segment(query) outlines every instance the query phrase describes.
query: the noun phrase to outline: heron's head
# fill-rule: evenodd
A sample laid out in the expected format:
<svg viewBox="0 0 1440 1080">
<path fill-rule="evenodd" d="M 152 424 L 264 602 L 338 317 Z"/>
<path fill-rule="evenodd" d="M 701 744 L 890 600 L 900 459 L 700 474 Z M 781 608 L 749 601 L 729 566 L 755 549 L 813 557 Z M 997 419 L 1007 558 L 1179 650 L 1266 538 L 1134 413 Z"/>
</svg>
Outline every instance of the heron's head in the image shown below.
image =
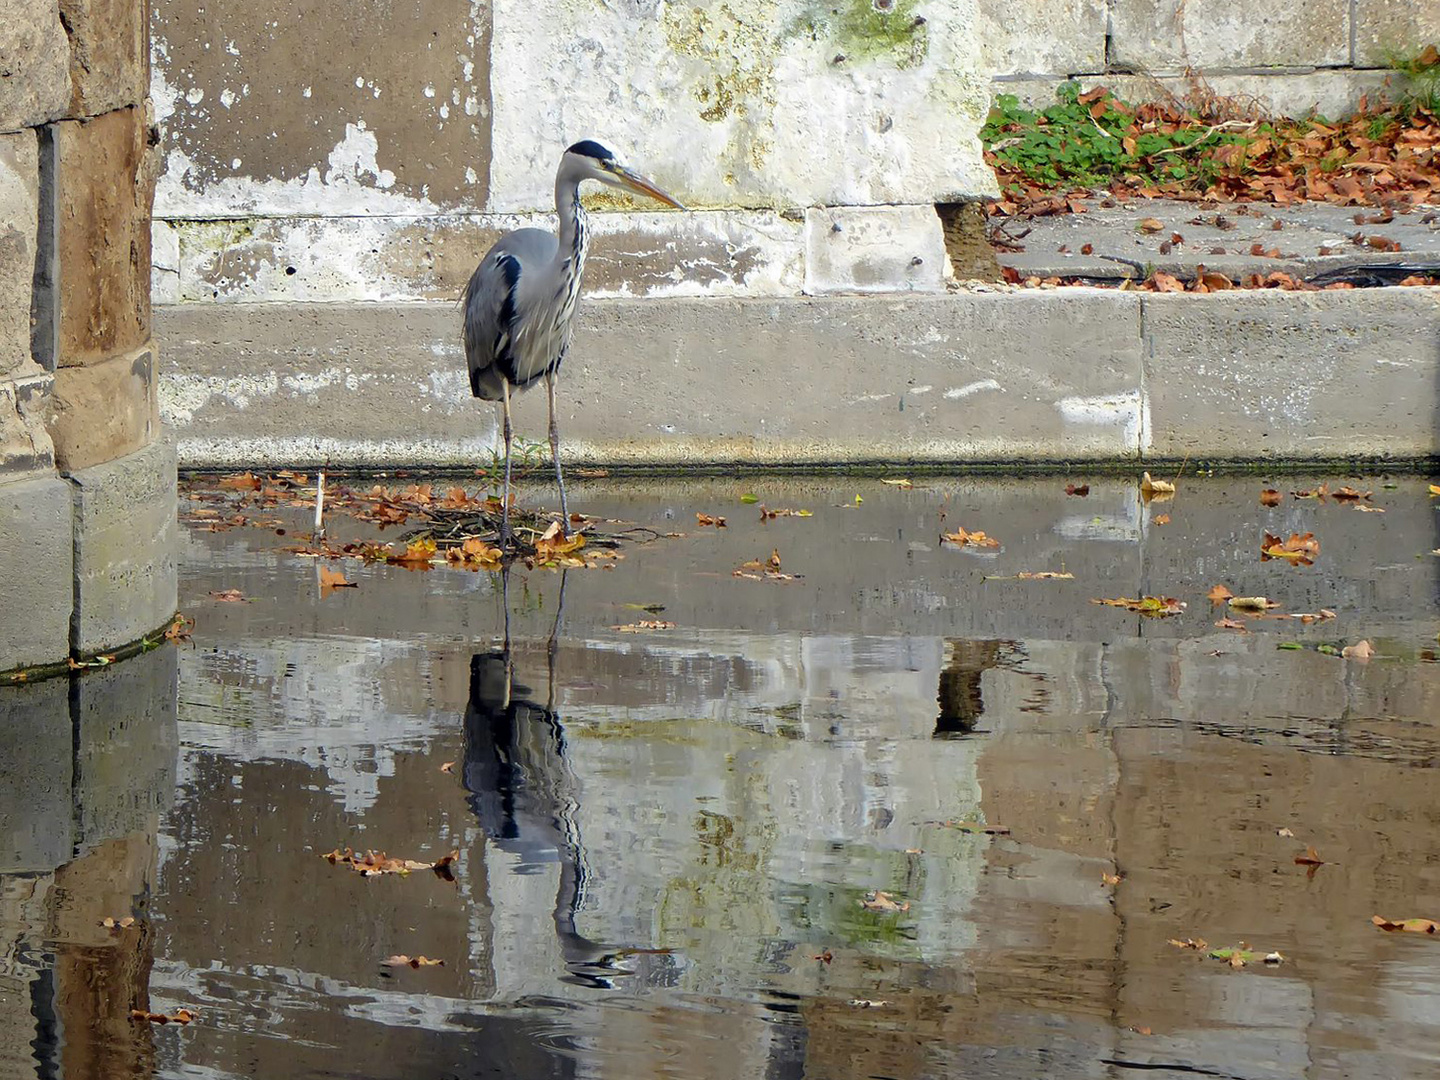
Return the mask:
<svg viewBox="0 0 1440 1080">
<path fill-rule="evenodd" d="M 680 202 L 658 187 L 653 182 L 622 164 L 609 149 L 593 140 L 584 140 L 567 147 L 564 164 L 580 181 L 592 179 L 609 186 L 646 196 L 678 209 L 686 209 Z"/>
</svg>

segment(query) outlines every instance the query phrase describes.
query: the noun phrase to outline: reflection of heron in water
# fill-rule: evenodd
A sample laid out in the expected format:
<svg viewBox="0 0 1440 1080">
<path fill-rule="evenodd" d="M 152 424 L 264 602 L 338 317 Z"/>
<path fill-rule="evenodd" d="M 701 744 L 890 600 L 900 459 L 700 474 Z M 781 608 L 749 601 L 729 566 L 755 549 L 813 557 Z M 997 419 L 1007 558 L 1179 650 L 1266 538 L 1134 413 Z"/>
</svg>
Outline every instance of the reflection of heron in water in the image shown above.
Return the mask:
<svg viewBox="0 0 1440 1080">
<path fill-rule="evenodd" d="M 578 784 L 568 762 L 565 732 L 555 708 L 555 665 L 558 632 L 563 611 L 565 576 L 562 572 L 555 620 L 547 644 L 547 687 L 544 705 L 527 696 L 533 691 L 515 681 L 510 642 L 508 602 L 505 611 L 505 634 L 503 648 L 472 656 L 469 702 L 464 721 L 465 746 L 463 780 L 471 805 L 489 842 L 518 859 L 517 872 L 530 874 L 558 861 L 561 876 L 552 918 L 570 981 L 599 988 L 611 987 L 615 976 L 633 974 L 615 962 L 622 957 L 647 950 L 612 950 L 583 936 L 576 930 L 576 917 L 584 900 L 588 874 L 576 817 L 579 804 Z M 508 568 L 502 571 L 502 599 L 508 594 Z"/>
</svg>

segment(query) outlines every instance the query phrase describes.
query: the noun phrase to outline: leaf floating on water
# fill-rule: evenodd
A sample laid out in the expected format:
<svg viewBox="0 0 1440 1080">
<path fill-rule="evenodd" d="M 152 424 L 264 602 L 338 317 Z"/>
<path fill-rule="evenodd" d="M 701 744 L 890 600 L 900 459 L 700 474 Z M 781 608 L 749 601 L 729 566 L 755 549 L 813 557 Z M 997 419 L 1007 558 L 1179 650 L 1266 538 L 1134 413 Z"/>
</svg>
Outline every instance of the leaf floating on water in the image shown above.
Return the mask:
<svg viewBox="0 0 1440 1080">
<path fill-rule="evenodd" d="M 895 901 L 887 892 L 875 890 L 858 902 L 866 910 L 885 912 L 904 912 L 910 909 L 909 901 L 899 902 Z"/>
<path fill-rule="evenodd" d="M 1338 501 L 1370 501 L 1373 493 L 1369 491 L 1361 492 L 1349 486 L 1343 486 L 1330 493 L 1330 497 Z"/>
<path fill-rule="evenodd" d="M 217 592 L 213 591 L 209 593 L 210 597 L 218 602 L 250 602 L 249 599 L 242 594 L 241 590 L 233 588 Z"/>
<path fill-rule="evenodd" d="M 747 505 L 751 505 L 759 503 L 759 496 L 753 493 L 743 493 L 740 498 L 740 503 Z"/>
<path fill-rule="evenodd" d="M 1158 514 L 1152 520 L 1153 524 L 1159 526 L 1168 525 L 1171 521 L 1171 516 L 1168 514 Z"/>
<path fill-rule="evenodd" d="M 998 539 L 988 536 L 982 531 L 968 531 L 961 526 L 955 533 L 941 533 L 941 539 L 942 543 L 960 547 L 997 548 L 1001 545 Z"/>
<path fill-rule="evenodd" d="M 1413 918 L 1396 921 L 1389 920 L 1375 914 L 1372 918 L 1372 923 L 1381 929 L 1390 932 L 1401 931 L 1434 935 L 1440 932 L 1440 924 L 1433 920 L 1422 918 Z"/>
<path fill-rule="evenodd" d="M 1176 492 L 1175 484 L 1169 481 L 1153 479 L 1147 470 L 1143 474 L 1140 486 L 1140 490 L 1143 501 L 1148 502 L 1156 500 L 1163 501 L 1174 496 Z"/>
<path fill-rule="evenodd" d="M 422 955 L 413 958 L 405 955 L 393 955 L 382 961 L 382 965 L 395 967 L 408 966 L 414 969 L 432 966 L 445 966 L 444 960 L 428 958 Z"/>
<path fill-rule="evenodd" d="M 1260 505 L 1270 507 L 1278 506 L 1281 502 L 1283 497 L 1281 492 L 1275 489 L 1270 489 L 1266 488 L 1260 494 Z"/>
<path fill-rule="evenodd" d="M 1309 566 L 1313 564 L 1320 551 L 1320 545 L 1311 531 L 1303 534 L 1293 533 L 1283 542 L 1280 537 L 1266 532 L 1263 536 L 1261 558 L 1262 562 L 1275 558 L 1287 560 L 1294 564 Z"/>
<path fill-rule="evenodd" d="M 641 620 L 635 623 L 613 626 L 610 628 L 620 632 L 633 633 L 640 633 L 674 629 L 677 624 L 673 622 L 658 620 Z"/>
<path fill-rule="evenodd" d="M 118 930 L 126 929 L 136 925 L 136 919 L 131 916 L 127 916 L 117 919 L 108 916 L 100 921 L 100 925 L 108 930 L 114 932 Z"/>
<path fill-rule="evenodd" d="M 1292 491 L 1291 495 L 1296 498 L 1301 499 L 1315 499 L 1324 503 L 1329 493 L 1327 484 L 1322 483 L 1319 487 L 1311 490 Z"/>
<path fill-rule="evenodd" d="M 1430 496 L 1433 497 L 1440 496 L 1440 485 L 1432 484 L 1428 484 L 1428 491 Z"/>
<path fill-rule="evenodd" d="M 823 953 L 812 956 L 812 959 L 820 961 L 828 965 L 832 962 L 833 958 L 831 951 L 827 949 Z"/>
<path fill-rule="evenodd" d="M 1254 596 L 1250 597 L 1230 597 L 1227 604 L 1233 609 L 1240 611 L 1250 611 L 1263 612 L 1281 605 L 1262 596 Z"/>
<path fill-rule="evenodd" d="M 754 580 L 785 581 L 795 580 L 801 576 L 782 572 L 780 555 L 776 547 L 766 561 L 756 559 L 748 561 L 732 572 L 732 576 Z"/>
<path fill-rule="evenodd" d="M 1229 600 L 1234 594 L 1224 585 L 1217 584 L 1211 588 L 1207 594 L 1207 598 L 1213 603 L 1219 603 Z"/>
<path fill-rule="evenodd" d="M 165 640 L 177 643 L 190 640 L 192 632 L 196 625 L 196 620 L 177 612 L 171 624 L 164 633 Z"/>
<path fill-rule="evenodd" d="M 1088 496 L 1090 489 L 1088 483 L 1079 485 L 1071 484 L 1067 484 L 1065 490 L 1066 496 L 1083 497 Z"/>
<path fill-rule="evenodd" d="M 1108 606 L 1121 607 L 1148 617 L 1167 617 L 1181 614 L 1186 607 L 1185 603 L 1170 597 L 1145 596 L 1140 598 L 1092 598 L 1092 603 Z"/>
<path fill-rule="evenodd" d="M 1117 873 L 1113 874 L 1108 872 L 1102 872 L 1102 883 L 1109 886 L 1116 886 L 1124 879 L 1124 875 Z"/>
<path fill-rule="evenodd" d="M 1277 951 L 1273 951 L 1263 956 L 1263 962 L 1270 965 L 1277 965 L 1283 963 L 1285 959 L 1281 953 Z"/>
<path fill-rule="evenodd" d="M 181 1008 L 170 1014 L 156 1013 L 140 1009 L 131 1009 L 130 1014 L 132 1019 L 163 1025 L 171 1023 L 186 1025 L 197 1018 L 197 1014 L 189 1009 Z"/>
<path fill-rule="evenodd" d="M 1074 580 L 1074 573 L 1064 572 L 1042 571 L 1040 572 L 1020 572 L 1015 575 L 1016 580 Z"/>
<path fill-rule="evenodd" d="M 1362 504 L 1357 504 L 1353 507 L 1356 511 L 1374 513 L 1385 513 L 1385 508 Z"/>
<path fill-rule="evenodd" d="M 259 491 L 263 485 L 263 481 L 252 473 L 248 472 L 226 476 L 219 481 L 218 486 L 223 489 L 250 491 Z"/>
<path fill-rule="evenodd" d="M 726 519 L 722 516 L 719 517 L 700 512 L 696 512 L 697 525 L 700 527 L 712 526 L 716 528 L 727 528 Z"/>
<path fill-rule="evenodd" d="M 357 584 L 347 580 L 342 572 L 332 570 L 321 565 L 318 569 L 320 587 L 322 596 L 328 595 L 330 591 L 336 588 L 358 588 Z"/>
<path fill-rule="evenodd" d="M 1248 633 L 1250 629 L 1242 622 L 1228 617 L 1217 621 L 1214 625 L 1219 628 L 1237 631 L 1241 633 Z"/>
<path fill-rule="evenodd" d="M 1366 661 L 1375 655 L 1373 648 L 1368 640 L 1362 640 L 1356 644 L 1344 647 L 1340 654 L 1342 658 Z"/>
<path fill-rule="evenodd" d="M 1208 949 L 1208 943 L 1202 939 L 1184 938 L 1186 939 L 1169 939 L 1167 944 L 1183 949 L 1187 949 L 1201 951 Z"/>
<path fill-rule="evenodd" d="M 454 761 L 448 761 L 441 764 L 439 771 L 446 774 L 453 774 L 455 763 Z"/>
<path fill-rule="evenodd" d="M 1211 950 L 1208 955 L 1212 958 L 1227 962 L 1233 968 L 1241 968 L 1256 958 L 1256 954 L 1243 945 L 1236 947 L 1227 947 Z"/>
<path fill-rule="evenodd" d="M 436 555 L 437 547 L 433 539 L 425 536 L 409 543 L 402 553 L 388 555 L 387 562 L 413 569 L 429 569 Z"/>
<path fill-rule="evenodd" d="M 1294 861 L 1296 865 L 1315 866 L 1325 865 L 1325 861 L 1321 859 L 1313 846 L 1309 846 L 1305 853 L 1295 856 Z"/>
<path fill-rule="evenodd" d="M 572 555 L 585 546 L 586 540 L 584 533 L 578 530 L 566 536 L 562 532 L 560 521 L 554 521 L 536 542 L 536 560 L 543 563 L 572 556 L 573 562 L 583 564 L 583 560 Z"/>
<path fill-rule="evenodd" d="M 884 1006 L 888 1004 L 888 1000 L 877 1000 L 856 998 L 848 1001 L 851 1006 L 859 1008 L 876 1008 Z"/>
<path fill-rule="evenodd" d="M 935 825 L 964 832 L 1000 836 L 1007 836 L 1011 834 L 1011 830 L 1007 827 L 970 821 L 944 820 L 926 821 L 924 824 Z"/>
<path fill-rule="evenodd" d="M 389 857 L 383 852 L 368 851 L 363 855 L 348 848 L 338 849 L 320 856 L 334 865 L 344 865 L 364 877 L 392 874 L 406 875 L 415 870 L 431 870 L 447 880 L 453 880 L 452 868 L 458 857 L 458 849 L 433 862 L 427 862 Z"/>
<path fill-rule="evenodd" d="M 1292 830 L 1287 827 L 1283 827 L 1277 830 L 1277 836 L 1293 838 L 1295 835 Z"/>
<path fill-rule="evenodd" d="M 883 484 L 894 486 L 903 490 L 909 490 L 913 488 L 913 483 L 909 478 L 903 479 L 881 479 Z"/>
</svg>

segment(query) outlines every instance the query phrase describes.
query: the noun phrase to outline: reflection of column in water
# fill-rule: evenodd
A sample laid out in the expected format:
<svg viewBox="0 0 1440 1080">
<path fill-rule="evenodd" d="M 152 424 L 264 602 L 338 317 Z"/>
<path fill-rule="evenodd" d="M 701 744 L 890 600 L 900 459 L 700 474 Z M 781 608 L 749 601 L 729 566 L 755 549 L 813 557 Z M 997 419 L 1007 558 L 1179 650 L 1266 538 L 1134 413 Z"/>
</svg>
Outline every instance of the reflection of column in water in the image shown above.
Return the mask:
<svg viewBox="0 0 1440 1080">
<path fill-rule="evenodd" d="M 538 959 L 553 952 L 551 936 L 537 934 L 535 914 L 548 902 L 535 888 L 558 868 L 558 880 L 553 901 L 553 939 L 570 983 L 609 988 L 614 977 L 632 973 L 616 964 L 620 954 L 579 934 L 575 918 L 584 904 L 588 871 L 578 826 L 579 786 L 568 761 L 564 728 L 554 708 L 557 637 L 563 611 L 564 579 L 562 574 L 559 602 L 547 649 L 547 695 L 544 705 L 528 696 L 531 690 L 515 681 L 507 608 L 504 647 L 472 656 L 470 695 L 464 722 L 465 752 L 463 782 L 470 795 L 469 802 L 486 836 L 490 899 L 494 908 L 497 994 L 503 996 L 549 988 L 553 970 Z M 508 960 L 514 960 L 515 970 L 506 970 Z M 501 582 L 508 587 L 508 570 Z"/>
<path fill-rule="evenodd" d="M 984 710 L 981 681 L 983 672 L 999 666 L 1002 645 L 1007 644 L 1001 641 L 952 639 L 947 641 L 948 662 L 940 673 L 938 696 L 939 711 L 934 732 L 936 738 L 968 734 L 976 730 Z"/>
</svg>

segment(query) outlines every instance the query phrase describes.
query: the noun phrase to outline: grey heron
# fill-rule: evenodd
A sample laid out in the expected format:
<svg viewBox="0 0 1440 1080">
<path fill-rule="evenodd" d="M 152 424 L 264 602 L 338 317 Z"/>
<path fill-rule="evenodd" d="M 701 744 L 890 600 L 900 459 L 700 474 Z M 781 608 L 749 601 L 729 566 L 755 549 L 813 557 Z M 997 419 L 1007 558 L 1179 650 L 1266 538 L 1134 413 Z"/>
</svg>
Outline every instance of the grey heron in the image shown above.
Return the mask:
<svg viewBox="0 0 1440 1080">
<path fill-rule="evenodd" d="M 502 403 L 505 462 L 500 547 L 509 547 L 512 430 L 510 397 L 544 378 L 549 408 L 549 439 L 560 491 L 561 527 L 568 535 L 569 521 L 561 466 L 555 408 L 555 377 L 569 349 L 588 245 L 586 214 L 580 201 L 579 186 L 589 180 L 642 194 L 681 210 L 684 206 L 649 180 L 621 164 L 611 151 L 591 139 L 572 144 L 562 155 L 554 183 L 559 237 L 541 229 L 524 228 L 510 232 L 496 242 L 473 273 L 463 296 L 464 318 L 463 334 L 472 392 L 476 398 Z"/>
</svg>

